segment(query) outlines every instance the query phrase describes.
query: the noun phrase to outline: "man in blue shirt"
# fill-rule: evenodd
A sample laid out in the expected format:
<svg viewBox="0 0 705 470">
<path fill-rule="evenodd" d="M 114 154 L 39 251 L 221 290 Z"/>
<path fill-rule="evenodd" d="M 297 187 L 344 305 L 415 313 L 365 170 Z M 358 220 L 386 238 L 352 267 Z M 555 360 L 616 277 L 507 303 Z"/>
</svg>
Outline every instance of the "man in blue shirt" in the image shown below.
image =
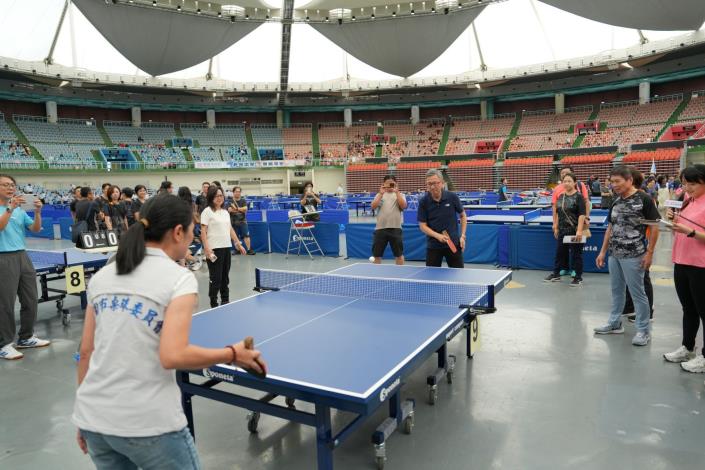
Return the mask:
<svg viewBox="0 0 705 470">
<path fill-rule="evenodd" d="M 443 176 L 439 169 L 429 169 L 426 175 L 426 184 L 428 191 L 419 201 L 418 218 L 420 230 L 427 235 L 427 246 L 426 265 L 440 267 L 445 257 L 448 267 L 457 268 L 464 268 L 463 253 L 466 243 L 466 236 L 467 218 L 459 197 L 454 193 L 443 189 Z M 449 244 L 449 240 L 457 250 L 454 253 Z M 457 220 L 460 216 L 460 232 L 458 232 Z"/>
<path fill-rule="evenodd" d="M 12 176 L 0 174 L 0 270 L 2 277 L 0 284 L 0 359 L 21 359 L 24 355 L 16 349 L 33 348 L 47 346 L 50 342 L 36 337 L 33 330 L 37 315 L 38 294 L 34 267 L 25 250 L 25 228 L 38 233 L 41 229 L 41 214 L 42 202 L 38 199 L 34 201 L 35 216 L 33 221 L 20 206 L 26 201 L 20 196 L 15 196 L 16 182 Z M 13 346 L 16 330 L 14 308 L 18 293 L 20 304 L 20 329 L 17 342 Z"/>
</svg>

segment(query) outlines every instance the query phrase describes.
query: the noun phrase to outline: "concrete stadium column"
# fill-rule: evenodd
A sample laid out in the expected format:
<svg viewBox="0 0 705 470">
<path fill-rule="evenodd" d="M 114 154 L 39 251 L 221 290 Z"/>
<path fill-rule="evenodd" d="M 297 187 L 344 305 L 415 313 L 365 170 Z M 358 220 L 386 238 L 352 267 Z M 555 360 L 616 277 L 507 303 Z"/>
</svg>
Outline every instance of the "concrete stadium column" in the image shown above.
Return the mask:
<svg viewBox="0 0 705 470">
<path fill-rule="evenodd" d="M 565 95 L 562 93 L 557 93 L 554 95 L 555 109 L 555 114 L 563 114 L 565 111 Z"/>
<path fill-rule="evenodd" d="M 345 108 L 344 111 L 344 123 L 345 127 L 351 127 L 352 125 L 352 110 L 349 108 Z"/>
<path fill-rule="evenodd" d="M 210 130 L 216 127 L 216 119 L 215 110 L 213 109 L 209 109 L 206 112 L 206 116 L 207 126 Z"/>
<path fill-rule="evenodd" d="M 487 120 L 488 115 L 487 111 L 488 105 L 488 101 L 483 99 L 480 103 L 480 107 L 481 117 L 482 120 Z"/>
<path fill-rule="evenodd" d="M 418 123 L 420 119 L 420 109 L 418 105 L 413 105 L 411 108 L 411 114 L 410 118 L 411 120 L 411 124 L 414 125 L 418 124 Z"/>
<path fill-rule="evenodd" d="M 284 114 L 283 110 L 277 110 L 276 113 L 276 124 L 277 128 L 282 128 L 284 123 Z"/>
<path fill-rule="evenodd" d="M 291 112 L 288 110 L 284 110 L 283 113 L 283 123 L 285 126 L 289 126 L 291 123 Z"/>
<path fill-rule="evenodd" d="M 137 106 L 131 108 L 132 124 L 133 127 L 141 127 L 141 108 Z"/>
<path fill-rule="evenodd" d="M 487 101 L 487 117 L 490 118 L 494 118 L 495 114 L 494 113 L 494 101 L 493 99 Z"/>
<path fill-rule="evenodd" d="M 647 104 L 650 100 L 650 82 L 646 81 L 639 82 L 639 104 Z"/>
<path fill-rule="evenodd" d="M 53 101 L 47 101 L 45 105 L 46 107 L 46 115 L 48 123 L 56 124 L 58 120 L 57 103 Z"/>
</svg>

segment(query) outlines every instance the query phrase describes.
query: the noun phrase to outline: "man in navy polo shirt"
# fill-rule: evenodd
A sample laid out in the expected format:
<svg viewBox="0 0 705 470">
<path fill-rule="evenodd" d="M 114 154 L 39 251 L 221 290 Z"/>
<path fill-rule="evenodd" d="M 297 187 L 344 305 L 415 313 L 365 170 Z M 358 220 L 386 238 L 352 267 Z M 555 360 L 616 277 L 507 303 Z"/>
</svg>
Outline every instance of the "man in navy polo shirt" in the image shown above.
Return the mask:
<svg viewBox="0 0 705 470">
<path fill-rule="evenodd" d="M 440 267 L 445 256 L 448 267 L 455 268 L 464 268 L 462 253 L 465 249 L 467 220 L 462 204 L 458 196 L 454 193 L 443 189 L 443 176 L 439 169 L 429 169 L 426 175 L 426 184 L 428 191 L 419 201 L 418 220 L 421 231 L 427 235 L 427 245 L 426 266 Z M 457 250 L 454 254 L 448 243 L 450 239 Z M 458 214 L 460 218 L 460 233 L 457 224 Z"/>
</svg>

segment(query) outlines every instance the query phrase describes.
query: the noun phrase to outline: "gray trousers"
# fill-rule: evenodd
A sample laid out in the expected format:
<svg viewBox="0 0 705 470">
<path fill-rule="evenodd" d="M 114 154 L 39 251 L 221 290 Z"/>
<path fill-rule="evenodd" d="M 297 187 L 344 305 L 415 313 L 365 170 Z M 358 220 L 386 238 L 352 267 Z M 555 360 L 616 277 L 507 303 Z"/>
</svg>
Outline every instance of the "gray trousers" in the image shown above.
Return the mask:
<svg viewBox="0 0 705 470">
<path fill-rule="evenodd" d="M 36 275 L 32 262 L 25 251 L 0 253 L 0 348 L 14 341 L 16 332 L 15 313 L 15 301 L 19 295 L 20 307 L 20 324 L 19 339 L 28 339 L 33 335 L 34 325 L 37 317 L 38 297 Z"/>
</svg>

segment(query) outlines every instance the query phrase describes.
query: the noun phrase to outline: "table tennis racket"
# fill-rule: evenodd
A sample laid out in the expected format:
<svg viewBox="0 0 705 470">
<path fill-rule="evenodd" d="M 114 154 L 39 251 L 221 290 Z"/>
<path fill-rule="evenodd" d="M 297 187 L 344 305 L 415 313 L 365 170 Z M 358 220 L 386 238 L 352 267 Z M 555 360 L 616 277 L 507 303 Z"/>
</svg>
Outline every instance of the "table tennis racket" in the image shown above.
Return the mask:
<svg viewBox="0 0 705 470">
<path fill-rule="evenodd" d="M 442 234 L 447 237 L 447 244 L 452 253 L 456 253 L 457 251 L 456 245 L 454 243 L 446 230 L 443 230 Z"/>
<path fill-rule="evenodd" d="M 266 378 L 265 368 L 259 360 L 255 358 L 255 360 L 263 372 L 259 372 L 253 369 L 249 368 L 243 368 L 246 372 L 260 379 Z M 245 348 L 249 350 L 254 350 L 254 340 L 252 336 L 248 336 L 243 341 Z"/>
</svg>

